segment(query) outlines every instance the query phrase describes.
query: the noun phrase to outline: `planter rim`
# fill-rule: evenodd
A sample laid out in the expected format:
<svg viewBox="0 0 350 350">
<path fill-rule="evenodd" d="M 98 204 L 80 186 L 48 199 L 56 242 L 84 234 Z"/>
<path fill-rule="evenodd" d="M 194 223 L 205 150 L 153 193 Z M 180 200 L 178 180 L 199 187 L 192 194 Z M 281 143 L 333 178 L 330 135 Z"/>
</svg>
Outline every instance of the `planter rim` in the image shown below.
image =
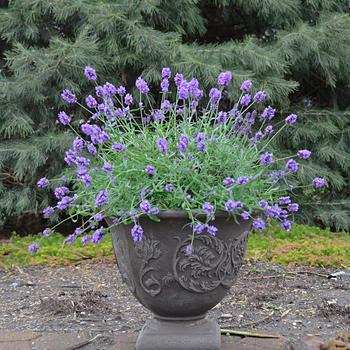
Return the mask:
<svg viewBox="0 0 350 350">
<path fill-rule="evenodd" d="M 170 210 L 160 211 L 160 213 L 156 215 L 160 218 L 188 218 L 188 213 L 187 211 L 178 209 L 179 210 L 174 210 Z M 216 211 L 215 213 L 215 217 L 230 217 L 230 216 L 227 212 L 223 211 Z M 196 217 L 206 217 L 207 215 L 199 210 L 192 210 L 193 215 Z M 141 216 L 147 217 L 147 213 Z"/>
</svg>

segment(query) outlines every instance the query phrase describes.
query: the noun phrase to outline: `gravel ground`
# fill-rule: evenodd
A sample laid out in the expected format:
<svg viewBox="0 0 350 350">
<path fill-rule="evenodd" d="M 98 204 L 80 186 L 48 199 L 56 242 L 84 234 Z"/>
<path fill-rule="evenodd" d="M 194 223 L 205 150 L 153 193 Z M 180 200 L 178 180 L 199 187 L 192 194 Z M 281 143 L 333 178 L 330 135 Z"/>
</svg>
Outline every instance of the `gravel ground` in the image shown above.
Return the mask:
<svg viewBox="0 0 350 350">
<path fill-rule="evenodd" d="M 151 317 L 150 313 L 136 301 L 122 282 L 116 266 L 112 260 L 101 262 L 87 263 L 66 267 L 33 267 L 24 269 L 0 270 L 0 329 L 15 330 L 30 330 L 44 332 L 81 331 L 88 332 L 92 335 L 98 333 L 106 335 L 112 332 L 138 332 L 147 318 Z M 304 267 L 291 267 L 287 268 L 265 263 L 245 264 L 240 273 L 240 277 L 228 296 L 210 312 L 210 316 L 215 316 L 222 327 L 284 335 L 295 340 L 304 338 L 308 334 L 320 335 L 325 339 L 329 339 L 341 331 L 350 329 L 350 279 L 336 280 L 326 278 L 334 269 L 327 269 Z"/>
</svg>

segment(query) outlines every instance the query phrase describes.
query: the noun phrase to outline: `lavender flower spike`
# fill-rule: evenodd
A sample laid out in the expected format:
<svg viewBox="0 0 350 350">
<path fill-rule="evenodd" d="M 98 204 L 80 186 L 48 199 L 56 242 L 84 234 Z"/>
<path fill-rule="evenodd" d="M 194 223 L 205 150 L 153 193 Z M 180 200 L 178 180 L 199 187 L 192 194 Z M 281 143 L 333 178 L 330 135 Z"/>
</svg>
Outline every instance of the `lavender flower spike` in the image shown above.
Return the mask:
<svg viewBox="0 0 350 350">
<path fill-rule="evenodd" d="M 135 85 L 138 90 L 139 90 L 141 94 L 147 94 L 149 92 L 149 88 L 145 80 L 143 80 L 140 76 L 136 81 Z"/>
<path fill-rule="evenodd" d="M 103 190 L 99 192 L 96 197 L 95 202 L 96 207 L 100 207 L 105 204 L 108 200 L 108 192 L 105 190 Z"/>
<path fill-rule="evenodd" d="M 218 85 L 223 86 L 228 86 L 232 79 L 232 73 L 230 71 L 226 71 L 219 74 L 217 82 L 218 82 Z"/>
<path fill-rule="evenodd" d="M 84 74 L 88 80 L 96 81 L 97 77 L 95 69 L 89 66 L 86 66 L 84 70 Z"/>
</svg>

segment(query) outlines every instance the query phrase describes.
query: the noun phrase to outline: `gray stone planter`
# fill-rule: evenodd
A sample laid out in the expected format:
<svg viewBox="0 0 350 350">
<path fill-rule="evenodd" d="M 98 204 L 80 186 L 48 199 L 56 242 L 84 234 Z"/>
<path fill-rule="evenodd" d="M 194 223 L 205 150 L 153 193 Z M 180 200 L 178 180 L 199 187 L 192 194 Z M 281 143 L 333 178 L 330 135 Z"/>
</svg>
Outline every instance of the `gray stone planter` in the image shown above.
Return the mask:
<svg viewBox="0 0 350 350">
<path fill-rule="evenodd" d="M 153 312 L 155 318 L 147 322 L 141 332 L 136 345 L 136 350 L 213 350 L 220 349 L 220 330 L 215 320 L 209 320 L 206 316 L 207 311 L 220 302 L 233 284 L 243 261 L 246 245 L 247 236 L 251 226 L 251 222 L 242 220 L 237 223 L 225 213 L 221 212 L 217 213 L 213 224 L 219 229 L 216 238 L 207 234 L 196 235 L 193 245 L 193 255 L 186 255 L 185 248 L 191 241 L 192 230 L 186 213 L 181 211 L 167 211 L 159 215 L 161 220 L 158 224 L 147 217 L 140 217 L 140 223 L 144 231 L 144 236 L 142 242 L 133 242 L 131 234 L 131 226 L 121 225 L 111 229 L 114 250 L 117 258 L 118 266 L 124 281 L 140 303 Z"/>
</svg>

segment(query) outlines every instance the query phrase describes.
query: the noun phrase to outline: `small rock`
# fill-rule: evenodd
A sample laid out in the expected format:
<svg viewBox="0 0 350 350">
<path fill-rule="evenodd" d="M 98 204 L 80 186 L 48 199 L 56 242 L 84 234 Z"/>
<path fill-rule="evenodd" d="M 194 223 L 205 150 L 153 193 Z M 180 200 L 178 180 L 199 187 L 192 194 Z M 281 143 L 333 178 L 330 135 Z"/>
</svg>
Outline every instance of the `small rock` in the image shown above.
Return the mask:
<svg viewBox="0 0 350 350">
<path fill-rule="evenodd" d="M 218 317 L 223 318 L 232 318 L 233 317 L 232 314 L 226 313 L 228 314 L 222 314 Z"/>
</svg>

